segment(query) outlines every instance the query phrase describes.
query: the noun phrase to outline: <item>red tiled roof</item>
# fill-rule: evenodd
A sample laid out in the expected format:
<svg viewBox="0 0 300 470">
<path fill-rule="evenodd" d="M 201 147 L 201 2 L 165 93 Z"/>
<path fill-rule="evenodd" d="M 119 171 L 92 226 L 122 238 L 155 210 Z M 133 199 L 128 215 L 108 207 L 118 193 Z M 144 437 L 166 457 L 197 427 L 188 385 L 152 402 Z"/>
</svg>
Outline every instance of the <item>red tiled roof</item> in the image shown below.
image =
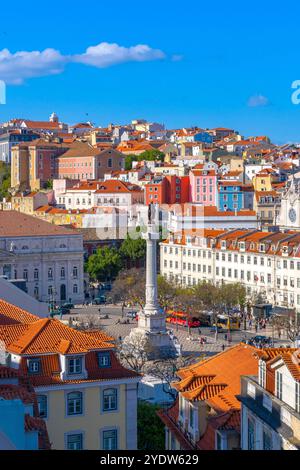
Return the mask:
<svg viewBox="0 0 300 470">
<path fill-rule="evenodd" d="M 0 325 L 9 325 L 21 323 L 32 323 L 40 319 L 36 316 L 26 311 L 21 308 L 9 303 L 2 299 L 0 299 Z"/>
<path fill-rule="evenodd" d="M 71 229 L 63 228 L 63 227 L 51 224 L 38 218 L 16 211 L 0 211 L 0 237 L 26 237 L 60 235 L 71 236 L 77 234 Z"/>
<path fill-rule="evenodd" d="M 8 327 L 0 327 L 0 337 L 6 344 L 8 350 L 17 354 L 37 354 L 63 352 L 69 354 L 74 353 L 81 353 L 86 352 L 92 349 L 109 349 L 114 347 L 108 342 L 102 341 L 82 332 L 71 328 L 54 319 L 45 318 L 26 325 L 22 325 L 21 329 L 19 324 Z"/>
</svg>

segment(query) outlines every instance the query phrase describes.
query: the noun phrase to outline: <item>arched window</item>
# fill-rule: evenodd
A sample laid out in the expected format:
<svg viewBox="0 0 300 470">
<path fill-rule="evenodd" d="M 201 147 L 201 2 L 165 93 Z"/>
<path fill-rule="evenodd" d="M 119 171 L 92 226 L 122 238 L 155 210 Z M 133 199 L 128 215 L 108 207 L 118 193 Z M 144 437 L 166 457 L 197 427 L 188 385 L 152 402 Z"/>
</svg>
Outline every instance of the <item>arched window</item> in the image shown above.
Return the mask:
<svg viewBox="0 0 300 470">
<path fill-rule="evenodd" d="M 75 284 L 73 286 L 73 294 L 77 294 L 78 292 L 78 286 L 79 285 Z"/>
<path fill-rule="evenodd" d="M 61 267 L 61 278 L 64 279 L 65 277 L 65 268 L 63 267 Z"/>
<path fill-rule="evenodd" d="M 110 389 L 105 389 L 103 392 L 103 411 L 109 411 L 116 410 L 117 408 L 117 389 L 113 388 L 108 388 Z"/>
<path fill-rule="evenodd" d="M 78 277 L 78 269 L 75 265 L 73 268 L 73 277 L 76 278 Z"/>
<path fill-rule="evenodd" d="M 72 392 L 67 394 L 67 415 L 75 415 L 82 414 L 83 406 L 83 400 L 82 393 L 80 392 Z"/>
<path fill-rule="evenodd" d="M 48 279 L 53 279 L 53 270 L 54 269 L 50 268 L 48 270 Z"/>
<path fill-rule="evenodd" d="M 37 280 L 39 279 L 39 271 L 36 267 L 34 270 L 34 279 Z"/>
</svg>

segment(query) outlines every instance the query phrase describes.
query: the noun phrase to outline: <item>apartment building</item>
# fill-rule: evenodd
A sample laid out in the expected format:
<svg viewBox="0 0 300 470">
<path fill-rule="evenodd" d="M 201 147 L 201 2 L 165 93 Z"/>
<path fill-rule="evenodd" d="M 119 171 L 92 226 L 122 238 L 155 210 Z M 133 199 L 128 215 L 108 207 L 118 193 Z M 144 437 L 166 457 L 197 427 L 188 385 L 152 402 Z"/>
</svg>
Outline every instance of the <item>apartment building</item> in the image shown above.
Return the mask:
<svg viewBox="0 0 300 470">
<path fill-rule="evenodd" d="M 300 366 L 299 349 L 289 348 L 274 348 L 256 351 L 255 355 L 258 359 L 258 366 L 256 374 L 242 377 L 241 384 L 241 394 L 239 398 L 241 405 L 241 449 L 246 450 L 300 450 Z"/>
<path fill-rule="evenodd" d="M 261 293 L 268 302 L 281 307 L 296 308 L 300 312 L 300 233 L 290 231 L 286 233 L 276 232 L 266 232 L 255 230 L 241 230 L 237 229 L 231 231 L 202 229 L 204 230 L 195 230 L 191 229 L 171 234 L 167 239 L 161 243 L 161 274 L 170 280 L 183 285 L 195 285 L 200 281 L 206 280 L 217 284 L 222 283 L 239 282 L 245 285 L 248 295 Z"/>
<path fill-rule="evenodd" d="M 96 180 L 103 179 L 105 174 L 109 171 L 115 171 L 124 169 L 125 157 L 121 152 L 110 148 L 102 150 L 96 148 L 87 143 L 76 141 L 70 147 L 64 154 L 58 157 L 57 162 L 57 178 L 82 179 L 92 179 Z"/>
<path fill-rule="evenodd" d="M 208 169 L 203 165 L 199 165 L 193 168 L 190 172 L 190 201 L 193 203 L 197 203 L 201 204 L 205 206 L 218 206 L 218 199 L 217 176 L 215 169 Z"/>
<path fill-rule="evenodd" d="M 22 143 L 12 147 L 11 187 L 25 189 L 38 190 L 44 187 L 47 181 L 57 177 L 57 157 L 67 151 L 68 147 L 68 144 L 57 142 L 51 142 L 43 139 L 39 139 L 33 142 Z"/>
<path fill-rule="evenodd" d="M 60 193 L 56 200 L 58 205 L 68 210 L 71 209 L 90 209 L 94 207 L 104 206 L 131 207 L 132 205 L 144 203 L 144 191 L 139 186 L 118 180 L 108 180 L 104 181 L 88 181 L 80 183 L 71 188 L 67 189 L 64 193 Z"/>
<path fill-rule="evenodd" d="M 83 449 L 98 450 L 128 450 L 137 448 L 137 385 L 140 378 L 138 374 L 121 366 L 115 355 L 113 339 L 100 331 L 82 332 L 69 327 L 57 320 L 47 318 L 43 319 L 28 317 L 22 313 L 19 318 L 9 319 L 10 315 L 9 309 L 6 310 L 5 325 L 1 319 L 2 315 L 0 306 L 0 339 L 5 345 L 6 354 L 2 359 L 11 368 L 22 375 L 33 388 L 37 398 L 39 416 L 46 424 L 52 449 L 63 450 L 79 450 Z"/>
<path fill-rule="evenodd" d="M 178 396 L 174 404 L 168 409 L 160 410 L 158 414 L 165 425 L 165 450 L 235 450 L 240 448 L 240 413 L 241 405 L 238 399 L 241 385 L 241 375 L 256 373 L 258 360 L 254 355 L 256 348 L 241 343 L 223 352 L 178 371 L 177 374 L 180 380 L 170 385 L 178 392 Z"/>
<path fill-rule="evenodd" d="M 15 211 L 0 211 L 0 274 L 10 279 L 26 279 L 28 294 L 41 301 L 48 302 L 65 302 L 70 300 L 74 303 L 81 303 L 84 297 L 83 292 L 83 244 L 82 235 L 71 229 L 56 226 L 32 216 Z"/>
</svg>

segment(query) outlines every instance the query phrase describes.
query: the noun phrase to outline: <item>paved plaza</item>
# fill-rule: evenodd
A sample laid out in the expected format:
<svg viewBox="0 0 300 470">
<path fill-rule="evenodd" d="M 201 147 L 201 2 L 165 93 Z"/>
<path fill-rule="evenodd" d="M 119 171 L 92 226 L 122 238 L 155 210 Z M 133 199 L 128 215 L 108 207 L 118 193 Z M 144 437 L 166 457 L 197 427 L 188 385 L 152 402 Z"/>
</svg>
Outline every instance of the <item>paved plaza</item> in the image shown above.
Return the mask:
<svg viewBox="0 0 300 470">
<path fill-rule="evenodd" d="M 217 340 L 214 333 L 210 327 L 201 327 L 201 335 L 197 328 L 190 330 L 190 336 L 187 327 L 167 325 L 168 329 L 173 331 L 182 347 L 182 351 L 183 355 L 203 356 L 209 356 L 215 354 L 232 345 L 239 343 L 244 337 L 249 338 L 256 335 L 268 336 L 272 337 L 272 329 L 271 327 L 255 332 L 256 329 L 235 331 L 231 332 L 230 342 L 225 338 L 226 332 L 218 334 Z M 122 311 L 120 307 L 112 305 L 89 306 L 75 308 L 70 315 L 66 315 L 63 319 L 67 321 L 68 317 L 81 319 L 86 318 L 87 321 L 91 319 L 96 322 L 98 328 L 102 329 L 112 336 L 117 339 L 123 339 L 128 336 L 131 330 L 137 327 L 137 320 L 127 319 L 126 314 L 129 309 L 125 309 L 124 316 L 122 319 Z M 277 346 L 290 344 L 285 338 L 279 339 L 274 337 L 274 345 Z M 206 343 L 201 345 L 200 341 L 201 337 L 206 339 Z M 107 314 L 109 318 L 104 318 Z"/>
</svg>

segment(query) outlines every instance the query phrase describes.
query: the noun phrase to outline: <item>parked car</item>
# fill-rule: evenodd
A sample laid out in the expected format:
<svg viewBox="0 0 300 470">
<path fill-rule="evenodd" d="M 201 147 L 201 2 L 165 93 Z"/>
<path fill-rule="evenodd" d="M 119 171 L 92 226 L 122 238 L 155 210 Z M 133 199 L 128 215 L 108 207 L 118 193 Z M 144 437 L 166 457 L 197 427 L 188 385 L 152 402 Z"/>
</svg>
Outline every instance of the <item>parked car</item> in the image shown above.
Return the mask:
<svg viewBox="0 0 300 470">
<path fill-rule="evenodd" d="M 94 298 L 92 302 L 92 305 L 96 305 L 105 304 L 106 302 L 106 297 L 103 295 L 100 296 L 95 298 Z"/>
<path fill-rule="evenodd" d="M 266 336 L 258 335 L 255 336 L 249 339 L 251 345 L 252 344 L 259 344 L 259 343 L 263 344 L 268 345 L 272 343 L 272 339 Z"/>
<path fill-rule="evenodd" d="M 64 303 L 63 305 L 62 303 L 62 308 L 68 309 L 72 309 L 74 308 L 74 304 L 72 303 Z"/>
</svg>

